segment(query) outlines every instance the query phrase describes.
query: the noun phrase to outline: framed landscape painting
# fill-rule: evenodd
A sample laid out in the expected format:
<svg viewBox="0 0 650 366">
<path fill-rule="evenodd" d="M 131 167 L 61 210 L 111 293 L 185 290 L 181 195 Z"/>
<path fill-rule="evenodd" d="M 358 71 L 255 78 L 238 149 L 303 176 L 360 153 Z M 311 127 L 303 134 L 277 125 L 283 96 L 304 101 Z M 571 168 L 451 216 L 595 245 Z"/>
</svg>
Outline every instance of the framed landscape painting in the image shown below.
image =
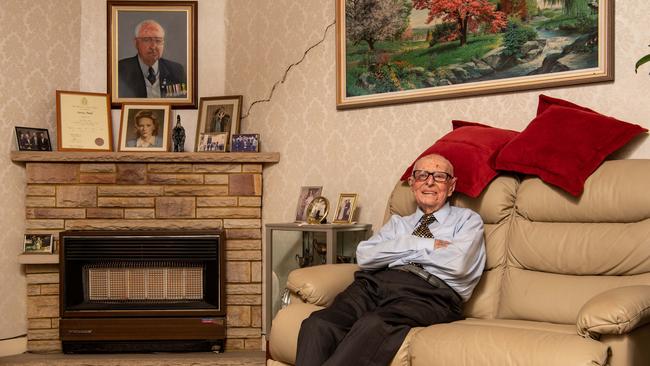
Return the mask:
<svg viewBox="0 0 650 366">
<path fill-rule="evenodd" d="M 606 81 L 614 79 L 613 40 L 614 0 L 336 0 L 337 36 L 337 108 L 342 109 L 447 98 Z"/>
</svg>

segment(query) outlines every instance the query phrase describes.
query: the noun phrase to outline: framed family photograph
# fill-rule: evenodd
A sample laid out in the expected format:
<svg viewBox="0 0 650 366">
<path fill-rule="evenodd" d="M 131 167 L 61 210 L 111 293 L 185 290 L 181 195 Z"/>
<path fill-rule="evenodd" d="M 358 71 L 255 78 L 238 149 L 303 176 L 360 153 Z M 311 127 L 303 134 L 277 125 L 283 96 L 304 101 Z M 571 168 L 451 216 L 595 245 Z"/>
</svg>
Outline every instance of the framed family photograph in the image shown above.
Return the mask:
<svg viewBox="0 0 650 366">
<path fill-rule="evenodd" d="M 322 186 L 302 186 L 300 192 L 296 209 L 295 222 L 306 222 L 308 217 L 308 207 L 313 200 L 317 197 L 321 195 L 322 191 Z"/>
<path fill-rule="evenodd" d="M 118 151 L 159 152 L 169 151 L 170 142 L 171 116 L 171 105 L 130 104 L 122 104 L 119 138 Z"/>
<path fill-rule="evenodd" d="M 496 93 L 608 81 L 614 80 L 614 0 L 582 0 L 570 1 L 532 0 L 510 1 L 479 0 L 469 1 L 381 1 L 375 6 L 367 7 L 367 1 L 336 0 L 337 85 L 336 100 L 338 109 L 343 109 Z"/>
<path fill-rule="evenodd" d="M 23 245 L 24 253 L 29 254 L 34 254 L 53 253 L 53 246 L 54 242 L 52 234 L 24 234 L 24 243 Z"/>
<path fill-rule="evenodd" d="M 337 205 L 332 222 L 335 223 L 352 223 L 353 219 L 354 211 L 356 207 L 357 195 L 356 193 L 342 193 L 339 197 Z"/>
<path fill-rule="evenodd" d="M 232 135 L 239 133 L 239 126 L 241 113 L 242 95 L 235 95 L 233 96 L 201 97 L 199 104 L 199 113 L 197 127 L 197 143 L 195 151 L 199 151 L 199 145 L 201 134 L 226 133 L 226 142 L 225 151 L 230 151 L 229 141 Z"/>
<path fill-rule="evenodd" d="M 15 131 L 18 150 L 21 151 L 52 151 L 52 150 L 48 129 L 39 128 L 19 127 L 15 127 Z"/>
<path fill-rule="evenodd" d="M 123 103 L 162 103 L 169 104 L 176 108 L 196 108 L 197 100 L 197 18 L 197 1 L 109 1 L 107 3 L 107 21 L 108 89 L 111 96 L 111 103 L 116 109 Z"/>
<path fill-rule="evenodd" d="M 325 222 L 327 216 L 329 212 L 329 202 L 326 198 L 322 196 L 318 196 L 313 199 L 308 206 L 307 211 L 307 222 L 310 224 L 319 224 Z"/>
<path fill-rule="evenodd" d="M 259 152 L 259 134 L 233 134 L 231 141 L 231 152 Z"/>
<path fill-rule="evenodd" d="M 113 136 L 109 94 L 56 90 L 57 131 L 57 147 L 59 151 L 113 151 Z"/>
<path fill-rule="evenodd" d="M 225 152 L 227 143 L 227 132 L 212 132 L 210 133 L 201 133 L 198 140 L 197 145 L 197 152 Z"/>
</svg>

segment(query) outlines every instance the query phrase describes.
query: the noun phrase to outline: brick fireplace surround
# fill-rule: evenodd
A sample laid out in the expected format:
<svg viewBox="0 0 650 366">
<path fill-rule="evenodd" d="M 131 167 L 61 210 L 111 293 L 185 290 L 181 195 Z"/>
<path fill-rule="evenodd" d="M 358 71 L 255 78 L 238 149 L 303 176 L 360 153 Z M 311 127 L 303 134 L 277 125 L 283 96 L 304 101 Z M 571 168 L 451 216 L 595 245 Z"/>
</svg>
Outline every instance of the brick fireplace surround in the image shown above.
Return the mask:
<svg viewBox="0 0 650 366">
<path fill-rule="evenodd" d="M 12 161 L 26 164 L 26 233 L 53 233 L 58 244 L 58 232 L 65 230 L 222 229 L 226 236 L 226 274 L 227 320 L 226 349 L 262 350 L 262 308 L 262 179 L 264 164 L 279 162 L 279 153 L 105 153 L 83 152 L 12 152 Z M 28 255 L 22 255 L 27 281 L 28 350 L 35 352 L 54 352 L 62 350 L 59 335 L 59 286 L 58 255 L 42 261 L 32 261 Z"/>
</svg>

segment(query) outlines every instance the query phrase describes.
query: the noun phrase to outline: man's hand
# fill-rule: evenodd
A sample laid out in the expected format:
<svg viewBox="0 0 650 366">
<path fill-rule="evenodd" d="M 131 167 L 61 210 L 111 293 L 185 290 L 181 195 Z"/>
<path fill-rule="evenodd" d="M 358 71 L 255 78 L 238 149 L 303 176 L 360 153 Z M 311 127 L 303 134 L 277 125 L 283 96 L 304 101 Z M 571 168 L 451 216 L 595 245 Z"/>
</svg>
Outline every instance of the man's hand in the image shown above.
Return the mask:
<svg viewBox="0 0 650 366">
<path fill-rule="evenodd" d="M 447 247 L 451 244 L 449 241 L 439 240 L 441 239 L 435 239 L 434 244 L 434 249 L 446 248 Z"/>
</svg>

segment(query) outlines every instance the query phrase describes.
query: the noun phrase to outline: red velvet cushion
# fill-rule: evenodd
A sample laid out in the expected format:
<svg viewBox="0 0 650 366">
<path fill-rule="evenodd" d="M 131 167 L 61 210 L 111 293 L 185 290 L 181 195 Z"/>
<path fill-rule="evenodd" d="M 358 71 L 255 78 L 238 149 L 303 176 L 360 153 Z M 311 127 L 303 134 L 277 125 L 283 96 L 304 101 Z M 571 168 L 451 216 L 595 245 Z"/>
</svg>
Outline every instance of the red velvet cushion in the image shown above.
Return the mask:
<svg viewBox="0 0 650 366">
<path fill-rule="evenodd" d="M 555 105 L 572 108 L 588 112 L 599 113 L 590 109 L 565 100 L 544 95 L 540 93 L 538 104 L 537 115 L 542 114 L 548 108 L 553 105 Z"/>
<path fill-rule="evenodd" d="M 452 121 L 454 130 L 444 136 L 423 152 L 418 157 L 406 170 L 400 180 L 407 180 L 412 173 L 414 163 L 421 157 L 432 154 L 439 154 L 447 158 L 454 165 L 454 173 L 457 178 L 456 191 L 463 193 L 471 197 L 477 197 L 497 174 L 493 167 L 496 154 L 504 145 L 516 136 L 518 132 L 490 127 L 479 123 L 459 121 Z"/>
<path fill-rule="evenodd" d="M 536 175 L 546 182 L 555 185 L 576 196 L 582 194 L 584 182 L 602 162 L 610 154 L 624 145 L 635 136 L 648 130 L 637 125 L 625 122 L 580 108 L 569 107 L 555 104 L 546 107 L 545 111 L 532 120 L 525 130 L 501 149 L 496 159 L 496 169 Z"/>
</svg>

